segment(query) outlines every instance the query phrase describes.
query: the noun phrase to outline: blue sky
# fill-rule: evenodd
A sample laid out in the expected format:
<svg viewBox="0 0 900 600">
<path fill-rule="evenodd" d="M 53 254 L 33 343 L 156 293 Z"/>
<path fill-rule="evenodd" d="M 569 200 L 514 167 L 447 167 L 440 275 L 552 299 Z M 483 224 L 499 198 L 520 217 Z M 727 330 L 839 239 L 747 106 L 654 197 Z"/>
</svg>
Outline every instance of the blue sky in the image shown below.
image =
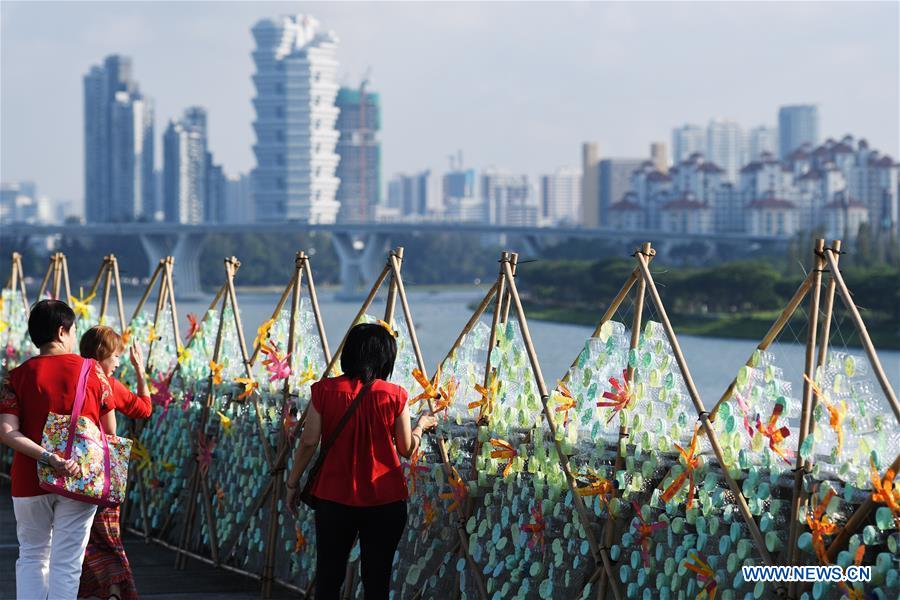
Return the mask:
<svg viewBox="0 0 900 600">
<path fill-rule="evenodd" d="M 854 133 L 896 158 L 900 150 L 900 2 L 833 2 L 761 3 L 711 2 L 551 3 L 80 2 L 4 2 L 0 6 L 0 171 L 2 179 L 32 179 L 51 197 L 80 200 L 83 193 L 82 75 L 108 53 L 130 54 L 140 87 L 156 101 L 156 134 L 188 105 L 200 104 L 209 109 L 210 147 L 230 176 L 253 168 L 251 25 L 261 17 L 300 12 L 309 13 L 338 34 L 341 82 L 353 85 L 370 66 L 372 85 L 383 101 L 383 177 L 402 171 L 448 167 L 447 155 L 461 148 L 468 166 L 494 166 L 535 175 L 578 162 L 582 140 L 599 140 L 604 156 L 646 156 L 650 141 L 669 141 L 672 127 L 685 122 L 705 123 L 712 117 L 734 118 L 746 127 L 774 123 L 780 103 L 819 103 L 824 136 Z"/>
</svg>

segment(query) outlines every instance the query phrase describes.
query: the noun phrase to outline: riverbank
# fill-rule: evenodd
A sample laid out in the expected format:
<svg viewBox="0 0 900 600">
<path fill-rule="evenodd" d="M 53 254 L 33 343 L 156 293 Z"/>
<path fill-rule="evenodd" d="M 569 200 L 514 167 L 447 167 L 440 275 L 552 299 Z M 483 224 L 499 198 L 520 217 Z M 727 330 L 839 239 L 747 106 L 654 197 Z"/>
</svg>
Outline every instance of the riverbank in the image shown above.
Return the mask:
<svg viewBox="0 0 900 600">
<path fill-rule="evenodd" d="M 781 311 L 756 311 L 758 312 L 735 315 L 687 315 L 674 313 L 669 315 L 677 334 L 691 335 L 708 338 L 762 340 Z M 570 308 L 532 306 L 527 308 L 528 319 L 585 326 L 595 326 L 601 312 Z M 890 331 L 878 321 L 871 322 L 863 315 L 871 338 L 876 348 L 890 350 L 900 350 L 900 335 Z M 848 347 L 862 347 L 851 322 L 845 321 L 839 332 Z M 790 322 L 794 332 L 805 332 L 805 324 L 796 317 Z M 784 335 L 791 336 L 790 328 L 786 327 Z M 801 343 L 805 340 L 792 340 Z"/>
</svg>

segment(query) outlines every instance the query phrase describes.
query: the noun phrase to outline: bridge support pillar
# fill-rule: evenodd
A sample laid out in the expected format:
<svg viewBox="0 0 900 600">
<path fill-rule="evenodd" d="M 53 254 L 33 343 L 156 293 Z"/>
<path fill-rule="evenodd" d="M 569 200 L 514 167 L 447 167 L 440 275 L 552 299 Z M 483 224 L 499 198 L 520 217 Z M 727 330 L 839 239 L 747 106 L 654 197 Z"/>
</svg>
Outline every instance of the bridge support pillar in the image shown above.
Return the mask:
<svg viewBox="0 0 900 600">
<path fill-rule="evenodd" d="M 340 276 L 341 290 L 337 295 L 337 299 L 356 299 L 360 296 L 359 287 L 370 284 L 378 275 L 381 264 L 388 249 L 389 239 L 387 234 L 381 233 L 354 234 L 349 232 L 334 232 L 331 237 L 332 241 L 340 262 Z"/>
<path fill-rule="evenodd" d="M 207 238 L 207 233 L 179 233 L 168 235 L 159 235 L 141 234 L 139 238 L 147 256 L 150 275 L 156 267 L 160 258 L 170 254 L 174 257 L 173 278 L 176 297 L 186 299 L 194 299 L 202 297 L 202 290 L 199 263 L 200 255 Z"/>
</svg>

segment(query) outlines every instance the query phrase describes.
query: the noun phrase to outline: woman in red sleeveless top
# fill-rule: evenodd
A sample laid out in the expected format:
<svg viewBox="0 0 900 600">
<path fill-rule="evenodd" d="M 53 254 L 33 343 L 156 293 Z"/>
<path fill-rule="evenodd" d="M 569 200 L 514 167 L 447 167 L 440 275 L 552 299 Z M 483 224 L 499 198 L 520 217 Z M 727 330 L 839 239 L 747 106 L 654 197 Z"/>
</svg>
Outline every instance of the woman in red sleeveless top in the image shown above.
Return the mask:
<svg viewBox="0 0 900 600">
<path fill-rule="evenodd" d="M 315 515 L 317 562 L 315 597 L 319 600 L 336 600 L 339 596 L 350 551 L 358 536 L 360 544 L 362 581 L 366 600 L 388 599 L 393 558 L 406 524 L 408 491 L 399 456 L 410 457 L 418 448 L 424 431 L 437 425 L 434 415 L 422 415 L 415 427 L 411 427 L 406 389 L 386 381 L 393 371 L 397 348 L 395 338 L 386 328 L 376 324 L 361 324 L 351 328 L 341 355 L 342 376 L 323 379 L 312 386 L 311 404 L 287 483 L 287 506 L 296 514 L 299 480 L 321 439 L 327 441 L 364 386 L 369 385 L 356 409 L 339 432 L 320 469 L 312 492 L 317 500 Z"/>
</svg>

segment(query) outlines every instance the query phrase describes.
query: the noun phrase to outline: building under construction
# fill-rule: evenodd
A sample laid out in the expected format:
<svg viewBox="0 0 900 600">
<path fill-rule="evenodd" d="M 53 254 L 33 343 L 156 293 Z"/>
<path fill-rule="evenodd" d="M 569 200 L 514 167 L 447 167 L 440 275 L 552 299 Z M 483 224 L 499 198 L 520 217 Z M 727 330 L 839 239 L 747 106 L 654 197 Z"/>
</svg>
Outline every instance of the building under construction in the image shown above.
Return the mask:
<svg viewBox="0 0 900 600">
<path fill-rule="evenodd" d="M 337 152 L 340 157 L 337 173 L 340 182 L 337 193 L 337 199 L 340 203 L 338 220 L 342 222 L 360 222 L 372 220 L 381 192 L 381 151 L 377 133 L 380 128 L 380 96 L 365 89 L 368 83 L 365 79 L 358 88 L 341 87 L 337 95 L 336 104 L 340 111 L 337 123 L 339 134 Z"/>
</svg>

